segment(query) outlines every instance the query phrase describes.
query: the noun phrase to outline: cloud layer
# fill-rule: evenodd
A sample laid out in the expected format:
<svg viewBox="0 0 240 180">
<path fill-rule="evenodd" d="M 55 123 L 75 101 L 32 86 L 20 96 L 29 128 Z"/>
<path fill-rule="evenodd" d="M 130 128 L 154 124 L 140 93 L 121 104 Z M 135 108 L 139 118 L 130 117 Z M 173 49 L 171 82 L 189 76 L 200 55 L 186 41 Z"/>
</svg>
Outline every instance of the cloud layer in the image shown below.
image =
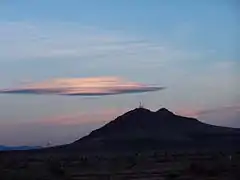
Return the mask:
<svg viewBox="0 0 240 180">
<path fill-rule="evenodd" d="M 152 91 L 156 91 L 164 89 L 164 87 L 149 86 L 147 85 L 129 81 L 116 77 L 91 77 L 89 78 L 74 78 L 58 79 L 48 80 L 43 82 L 35 83 L 31 83 L 22 87 L 17 88 L 7 89 L 0 90 L 0 93 L 14 93 L 19 94 L 17 93 L 26 94 L 53 94 L 57 95 L 88 96 L 114 95 L 118 94 L 135 93 L 148 92 Z"/>
<path fill-rule="evenodd" d="M 192 108 L 179 110 L 177 112 L 182 115 L 185 116 L 194 117 L 199 119 L 207 123 L 224 126 L 235 127 L 239 128 L 240 126 L 240 105 L 239 103 L 237 104 L 226 106 L 210 109 L 200 110 L 194 109 L 190 109 Z"/>
<path fill-rule="evenodd" d="M 118 53 L 121 54 L 134 54 L 143 51 L 149 54 L 154 53 L 159 55 L 162 54 L 163 47 L 153 43 L 124 35 L 115 31 L 111 32 L 99 29 L 100 28 L 80 26 L 74 23 L 51 23 L 53 24 L 45 23 L 21 22 L 0 22 L 0 61 L 3 60 L 35 59 L 50 58 L 59 58 L 70 59 L 76 57 L 91 57 L 109 55 Z"/>
</svg>

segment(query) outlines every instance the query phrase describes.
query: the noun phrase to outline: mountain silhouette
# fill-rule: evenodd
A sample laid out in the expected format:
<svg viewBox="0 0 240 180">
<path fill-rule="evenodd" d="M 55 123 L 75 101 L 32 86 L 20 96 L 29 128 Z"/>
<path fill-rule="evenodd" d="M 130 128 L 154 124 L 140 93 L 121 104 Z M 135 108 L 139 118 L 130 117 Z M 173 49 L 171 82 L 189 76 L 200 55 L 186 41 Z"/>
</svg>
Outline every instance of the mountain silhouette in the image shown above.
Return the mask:
<svg viewBox="0 0 240 180">
<path fill-rule="evenodd" d="M 216 126 L 204 123 L 194 118 L 179 116 L 165 108 L 162 108 L 155 112 L 153 112 L 147 109 L 141 107 L 130 111 L 116 118 L 115 120 L 111 121 L 102 127 L 93 131 L 88 135 L 70 144 L 62 146 L 59 148 L 80 151 L 85 151 L 89 152 L 94 151 L 140 151 L 160 149 L 187 149 L 191 148 L 196 149 L 240 149 L 240 129 L 234 128 Z"/>
</svg>

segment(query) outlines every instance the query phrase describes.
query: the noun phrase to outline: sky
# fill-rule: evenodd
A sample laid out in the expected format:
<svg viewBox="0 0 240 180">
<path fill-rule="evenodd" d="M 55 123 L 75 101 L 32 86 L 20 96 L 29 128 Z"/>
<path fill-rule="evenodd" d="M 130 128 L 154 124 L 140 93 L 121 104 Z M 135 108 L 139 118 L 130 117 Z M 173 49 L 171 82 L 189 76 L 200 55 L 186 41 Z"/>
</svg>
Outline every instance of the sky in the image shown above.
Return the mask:
<svg viewBox="0 0 240 180">
<path fill-rule="evenodd" d="M 204 0 L 200 1 L 184 0 L 120 0 L 73 0 L 69 1 L 57 0 L 21 0 L 0 1 L 0 145 L 38 145 L 42 146 L 69 143 L 87 134 L 92 130 L 101 126 L 125 112 L 139 106 L 139 102 L 143 103 L 144 107 L 154 110 L 164 107 L 178 114 L 195 117 L 204 122 L 217 125 L 240 128 L 240 78 L 239 9 L 240 5 L 237 0 Z"/>
</svg>

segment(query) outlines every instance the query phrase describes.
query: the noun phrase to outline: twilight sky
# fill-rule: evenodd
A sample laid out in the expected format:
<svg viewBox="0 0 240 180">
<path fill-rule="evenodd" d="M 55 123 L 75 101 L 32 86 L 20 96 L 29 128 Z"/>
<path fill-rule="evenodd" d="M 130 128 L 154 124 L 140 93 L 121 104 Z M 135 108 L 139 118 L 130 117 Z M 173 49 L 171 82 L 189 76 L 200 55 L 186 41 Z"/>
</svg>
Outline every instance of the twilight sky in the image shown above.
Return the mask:
<svg viewBox="0 0 240 180">
<path fill-rule="evenodd" d="M 163 106 L 181 115 L 192 116 L 208 123 L 240 128 L 240 78 L 239 27 L 239 12 L 240 5 L 237 0 L 203 0 L 199 1 L 185 0 L 94 0 L 43 0 L 39 1 L 25 0 L 19 1 L 13 0 L 0 2 L 0 144 L 9 145 L 45 145 L 49 142 L 53 144 L 68 143 L 88 133 L 92 130 L 106 123 L 122 113 L 138 106 L 140 100 L 148 108 L 155 110 Z"/>
</svg>

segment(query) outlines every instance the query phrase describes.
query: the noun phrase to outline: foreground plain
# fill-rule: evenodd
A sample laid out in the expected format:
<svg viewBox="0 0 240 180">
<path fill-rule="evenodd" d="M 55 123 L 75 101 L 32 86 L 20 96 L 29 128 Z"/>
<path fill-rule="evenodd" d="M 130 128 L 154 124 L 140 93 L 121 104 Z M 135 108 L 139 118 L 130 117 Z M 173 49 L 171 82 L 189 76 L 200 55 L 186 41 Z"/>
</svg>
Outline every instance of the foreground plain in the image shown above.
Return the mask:
<svg viewBox="0 0 240 180">
<path fill-rule="evenodd" d="M 4 153 L 0 153 L 0 179 L 5 180 L 102 180 L 114 179 L 119 180 L 128 180 L 132 179 L 145 180 L 172 180 L 170 179 L 183 180 L 191 179 L 198 180 L 236 180 L 240 179 L 240 152 L 203 152 L 193 151 L 191 152 L 162 152 L 140 153 L 96 155 L 92 154 L 84 155 L 76 153 L 70 154 L 28 153 L 24 152 Z"/>
</svg>

